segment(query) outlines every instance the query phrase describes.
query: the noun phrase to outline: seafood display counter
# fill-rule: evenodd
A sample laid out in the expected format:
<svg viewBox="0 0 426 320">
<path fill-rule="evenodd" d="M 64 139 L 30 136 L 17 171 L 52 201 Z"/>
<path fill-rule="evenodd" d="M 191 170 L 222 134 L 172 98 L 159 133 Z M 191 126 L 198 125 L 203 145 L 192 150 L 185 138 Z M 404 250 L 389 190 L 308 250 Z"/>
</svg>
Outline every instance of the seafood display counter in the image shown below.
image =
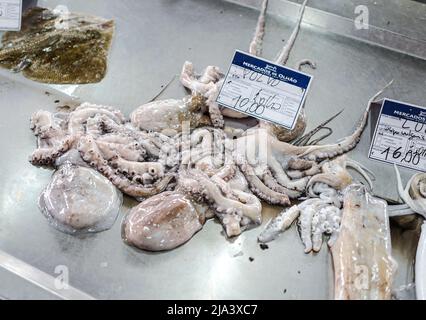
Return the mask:
<svg viewBox="0 0 426 320">
<path fill-rule="evenodd" d="M 28 161 L 36 146 L 34 134 L 30 129 L 30 118 L 37 111 L 66 113 L 87 101 L 79 110 L 97 105 L 114 106 L 105 110 L 107 120 L 122 116 L 141 126 L 151 124 L 143 113 L 150 108 L 136 109 L 154 100 L 181 99 L 188 95 L 182 83 L 202 87 L 205 83 L 191 73 L 192 65 L 199 74 L 209 66 L 216 66 L 225 73 L 236 50 L 248 51 L 258 19 L 262 1 L 251 0 L 217 1 L 204 0 L 156 1 L 66 1 L 31 1 L 32 6 L 82 13 L 114 21 L 114 32 L 109 50 L 106 73 L 100 82 L 56 84 L 30 80 L 27 64 L 21 65 L 23 74 L 0 68 L 0 124 L 2 152 L 0 165 L 0 298 L 15 299 L 333 299 L 335 293 L 333 260 L 336 269 L 336 260 L 325 243 L 318 252 L 305 253 L 307 241 L 301 241 L 296 222 L 272 242 L 259 243 L 259 238 L 269 221 L 282 211 L 284 202 L 262 201 L 262 225 L 248 228 L 241 222 L 242 232 L 230 226 L 227 209 L 214 206 L 218 219 L 207 220 L 203 226 L 196 223 L 193 227 L 198 230 L 187 243 L 167 251 L 148 251 L 143 248 L 157 248 L 155 244 L 128 246 L 134 239 L 125 231 L 130 222 L 129 213 L 139 202 L 138 196 L 116 195 L 117 189 L 88 188 L 94 199 L 86 208 L 109 206 L 109 210 L 123 202 L 117 217 L 108 227 L 97 225 L 103 232 L 70 232 L 48 223 L 39 206 L 46 208 L 39 198 L 51 181 L 53 171 L 41 161 Z M 370 99 L 393 80 L 380 96 L 421 106 L 426 104 L 426 39 L 424 35 L 425 4 L 409 0 L 393 1 L 388 6 L 382 1 L 372 2 L 369 29 L 357 30 L 354 26 L 353 6 L 333 6 L 333 1 L 312 1 L 307 4 L 299 32 L 286 62 L 287 66 L 295 68 L 302 59 L 314 61 L 316 69 L 303 65 L 303 72 L 314 76 L 305 103 L 306 133 L 341 111 L 327 126 L 333 131 L 318 144 L 335 146 L 336 141 L 357 132 Z M 415 214 L 391 218 L 388 224 L 386 213 L 378 225 L 385 257 L 392 255 L 391 267 L 398 265 L 391 289 L 393 298 L 415 299 L 415 260 L 423 218 Z M 380 106 L 372 103 L 370 114 L 358 144 L 335 154 L 344 153 L 361 174 L 350 171 L 355 181 L 375 176 L 366 198 L 375 212 L 384 212 L 381 200 L 371 201 L 372 196 L 386 200 L 390 205 L 403 203 L 398 194 L 396 173 L 392 165 L 370 160 L 368 156 Z M 271 62 L 290 39 L 301 12 L 301 1 L 269 0 L 261 56 Z M 253 125 L 253 120 L 227 120 L 235 132 Z M 180 178 L 187 182 L 181 189 L 196 194 L 194 178 L 182 173 Z M 404 19 L 398 20 L 397 10 L 415 12 L 409 29 Z M 401 183 L 405 184 L 416 172 L 400 167 Z M 347 247 L 343 237 L 350 238 L 350 232 L 342 233 L 332 251 Z M 257 200 L 242 192 L 237 196 L 246 207 Z M 331 149 L 307 151 L 315 162 Z M 98 178 L 85 176 L 80 167 L 81 180 L 95 185 Z M 353 188 L 344 196 L 351 204 L 357 192 Z M 79 141 L 79 152 L 85 153 L 82 140 L 88 145 L 93 142 L 87 137 Z M 109 23 L 96 20 L 104 32 L 113 26 Z M 44 80 L 50 72 L 43 69 L 37 80 Z M 95 167 L 95 160 L 87 160 L 83 154 L 82 159 Z M 1 48 L 0 57 L 5 57 L 7 48 Z M 382 231 L 390 226 L 390 238 Z M 214 114 L 212 110 L 210 121 L 216 126 Z M 283 146 L 271 138 L 271 145 Z M 260 51 L 256 42 L 252 53 Z M 141 110 L 142 120 L 138 120 L 137 110 Z M 320 172 L 325 173 L 326 167 L 321 163 Z M 30 63 L 40 58 L 32 55 Z M 32 128 L 38 129 L 33 117 Z M 124 125 L 116 130 L 129 130 Z M 95 193 L 103 189 L 101 198 Z M 104 50 L 104 41 L 97 49 Z M 343 212 L 351 209 L 344 204 Z M 250 134 L 238 138 L 249 139 Z M 201 174 L 197 181 L 205 181 Z M 121 239 L 127 235 L 127 244 Z"/>
</svg>

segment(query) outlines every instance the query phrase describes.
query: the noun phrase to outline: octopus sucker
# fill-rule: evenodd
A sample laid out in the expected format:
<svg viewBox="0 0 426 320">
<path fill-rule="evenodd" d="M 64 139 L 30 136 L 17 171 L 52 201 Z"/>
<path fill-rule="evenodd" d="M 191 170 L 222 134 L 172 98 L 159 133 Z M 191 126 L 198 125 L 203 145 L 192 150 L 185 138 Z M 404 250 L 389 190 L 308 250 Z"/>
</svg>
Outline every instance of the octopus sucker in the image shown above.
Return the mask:
<svg viewBox="0 0 426 320">
<path fill-rule="evenodd" d="M 266 186 L 271 189 L 279 193 L 285 194 L 286 195 L 291 199 L 296 199 L 302 196 L 303 192 L 304 191 L 299 191 L 294 189 L 290 189 L 283 186 L 279 184 L 277 180 L 274 177 L 271 172 L 265 172 L 261 177 L 261 179 Z"/>
<path fill-rule="evenodd" d="M 80 139 L 78 146 L 78 149 L 84 161 L 88 162 L 91 166 L 95 168 L 105 176 L 119 189 L 123 192 L 131 196 L 138 198 L 143 198 L 155 195 L 165 190 L 174 177 L 170 174 L 165 175 L 153 183 L 148 186 L 138 183 L 133 182 L 108 165 L 108 161 L 103 157 L 93 137 L 85 136 Z"/>
<path fill-rule="evenodd" d="M 183 194 L 166 191 L 152 197 L 142 202 L 131 210 L 125 218 L 122 224 L 122 236 L 125 242 L 140 249 L 152 251 L 161 251 L 173 249 L 188 241 L 196 233 L 202 228 L 206 218 L 203 214 L 199 213 L 189 198 Z"/>
<path fill-rule="evenodd" d="M 119 110 L 109 107 L 84 103 L 68 114 L 60 115 L 39 111 L 32 118 L 31 127 L 38 138 L 39 149 L 35 150 L 33 162 L 44 165 L 60 163 L 57 159 L 65 153 L 70 153 L 76 164 L 83 161 L 106 177 L 122 192 L 138 199 L 150 197 L 165 191 L 175 190 L 183 193 L 195 201 L 206 204 L 221 221 L 228 236 L 236 236 L 251 225 L 258 225 L 261 220 L 261 199 L 271 204 L 290 206 L 290 198 L 298 199 L 305 194 L 318 198 L 320 215 L 306 204 L 300 204 L 300 221 L 308 221 L 300 225 L 307 251 L 320 249 L 324 234 L 334 237 L 341 203 L 340 190 L 352 179 L 346 172 L 346 166 L 361 169 L 359 164 L 333 158 L 355 146 L 366 122 L 364 114 L 360 125 L 345 143 L 338 143 L 339 150 L 329 146 L 296 146 L 280 141 L 266 130 L 253 129 L 236 139 L 229 139 L 222 129 L 209 127 L 190 130 L 189 126 L 182 132 L 170 137 L 157 131 L 145 132 L 134 123 L 128 123 Z M 214 67 L 196 81 L 207 82 L 214 78 Z M 71 154 L 72 150 L 78 150 L 80 158 Z M 240 188 L 235 182 L 243 182 Z M 137 117 L 135 112 L 131 115 Z"/>
<path fill-rule="evenodd" d="M 340 300 L 351 299 L 359 300 L 364 299 L 390 299 L 397 265 L 391 254 L 391 242 L 389 222 L 386 202 L 371 196 L 364 186 L 355 184 L 349 186 L 344 193 L 344 204 L 340 231 L 338 236 L 331 248 L 333 259 L 335 275 L 335 298 Z"/>
<path fill-rule="evenodd" d="M 64 163 L 54 174 L 51 181 L 39 197 L 39 206 L 41 210 L 50 222 L 52 226 L 64 232 L 73 234 L 104 231 L 110 228 L 117 218 L 122 201 L 122 194 L 115 188 L 113 184 L 95 170 L 85 167 L 75 166 L 69 163 Z"/>
<path fill-rule="evenodd" d="M 21 32 L 6 32 L 2 38 L 2 48 L 0 48 L 0 66 L 21 73 L 29 79 L 45 83 L 66 84 L 82 84 L 99 82 L 104 78 L 107 68 L 107 57 L 114 30 L 114 21 L 101 18 L 77 13 L 60 14 L 45 8 L 35 7 L 29 9 L 23 14 Z"/>
<path fill-rule="evenodd" d="M 416 253 L 415 269 L 416 285 L 416 296 L 418 300 L 426 300 L 426 224 L 424 221 L 421 230 L 421 234 L 418 245 Z"/>
<path fill-rule="evenodd" d="M 275 61 L 278 64 L 284 65 L 287 63 L 291 50 L 293 47 L 298 34 L 300 29 L 301 23 L 302 22 L 306 6 L 308 0 L 304 0 L 302 4 L 299 12 L 299 16 L 296 24 L 288 40 L 285 44 L 284 46 L 279 53 Z"/>
</svg>

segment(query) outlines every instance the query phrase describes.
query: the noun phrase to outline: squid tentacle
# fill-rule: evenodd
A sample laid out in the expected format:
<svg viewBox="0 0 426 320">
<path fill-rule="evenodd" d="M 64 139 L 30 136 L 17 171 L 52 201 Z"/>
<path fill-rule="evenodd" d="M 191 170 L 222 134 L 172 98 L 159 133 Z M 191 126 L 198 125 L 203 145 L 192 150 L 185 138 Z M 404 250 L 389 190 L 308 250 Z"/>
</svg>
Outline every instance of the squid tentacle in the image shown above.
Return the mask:
<svg viewBox="0 0 426 320">
<path fill-rule="evenodd" d="M 328 158 L 332 158 L 338 155 L 348 152 L 356 146 L 360 139 L 363 131 L 367 123 L 368 116 L 371 105 L 376 99 L 380 95 L 393 83 L 393 80 L 382 89 L 378 92 L 370 99 L 364 112 L 356 128 L 352 134 L 344 138 L 339 142 L 335 144 L 331 144 L 318 146 L 314 146 L 300 147 L 299 157 L 304 158 L 311 160 L 316 160 Z"/>
<path fill-rule="evenodd" d="M 249 46 L 249 53 L 256 56 L 260 56 L 262 53 L 262 48 L 263 40 L 265 33 L 265 26 L 266 22 L 265 20 L 268 3 L 268 0 L 263 0 L 261 7 L 260 13 L 254 35 L 252 40 Z"/>
</svg>

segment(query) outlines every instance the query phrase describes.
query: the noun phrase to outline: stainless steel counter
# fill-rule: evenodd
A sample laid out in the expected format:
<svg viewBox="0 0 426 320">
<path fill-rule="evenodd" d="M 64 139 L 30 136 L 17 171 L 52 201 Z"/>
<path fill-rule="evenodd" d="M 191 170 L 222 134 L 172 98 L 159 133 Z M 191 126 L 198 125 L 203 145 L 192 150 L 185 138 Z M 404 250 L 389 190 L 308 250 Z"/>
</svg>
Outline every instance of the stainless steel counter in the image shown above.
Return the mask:
<svg viewBox="0 0 426 320">
<path fill-rule="evenodd" d="M 52 171 L 31 166 L 27 160 L 36 144 L 28 125 L 30 115 L 37 109 L 55 110 L 57 98 L 64 105 L 70 99 L 54 93 L 55 89 L 31 82 L 2 69 L 0 81 L 0 125 L 2 152 L 0 163 L 0 250 L 53 277 L 58 264 L 68 267 L 71 286 L 96 298 L 170 298 L 174 299 L 197 298 L 253 298 L 262 299 L 331 298 L 333 294 L 331 257 L 325 246 L 318 255 L 304 255 L 302 244 L 294 227 L 271 244 L 269 249 L 261 250 L 255 240 L 261 228 L 248 231 L 233 241 L 226 240 L 218 223 L 211 221 L 185 245 L 170 252 L 152 254 L 125 246 L 120 237 L 120 219 L 136 202 L 127 198 L 119 219 L 111 230 L 86 237 L 73 237 L 52 229 L 37 208 L 37 198 L 49 179 Z M 116 27 L 107 75 L 101 83 L 76 87 L 56 87 L 84 100 L 117 106 L 126 114 L 152 97 L 179 71 L 185 59 L 192 61 L 198 70 L 213 64 L 226 70 L 235 49 L 246 50 L 255 26 L 258 12 L 241 4 L 210 0 L 108 1 L 49 1 L 38 1 L 41 6 L 53 7 L 65 3 L 71 11 L 81 11 L 115 19 Z M 373 44 L 361 36 L 357 38 L 353 31 L 345 36 L 348 21 L 342 23 L 341 17 L 312 10 L 307 11 L 308 23 L 304 24 L 289 61 L 290 67 L 303 58 L 313 59 L 318 65 L 317 71 L 307 70 L 315 77 L 305 106 L 311 128 L 344 107 L 344 112 L 332 125 L 335 133 L 327 141 L 337 140 L 351 131 L 370 97 L 393 78 L 396 83 L 385 93 L 387 97 L 426 106 L 426 61 L 411 52 L 399 53 Z M 271 10 L 268 18 L 263 57 L 272 59 L 291 32 L 295 18 L 281 15 L 290 2 L 271 0 Z M 350 156 L 363 163 L 376 174 L 375 194 L 397 201 L 393 168 L 367 159 L 371 130 L 369 124 L 360 143 Z M 396 286 L 413 281 L 412 262 L 418 233 L 395 228 L 393 232 L 394 254 L 400 264 Z M 5 270 L 0 267 L 0 296 L 7 298 L 47 298 L 55 296 Z M 182 97 L 184 91 L 176 80 L 162 97 Z M 278 209 L 266 206 L 264 221 L 276 213 Z M 342 26 L 344 32 L 332 31 L 333 21 Z M 402 47 L 409 51 L 416 39 L 409 38 L 410 46 Z M 413 172 L 402 169 L 404 180 Z M 318 14 L 329 21 L 314 21 Z M 247 5 L 253 5 L 254 0 L 247 0 Z M 402 41 L 405 36 L 393 35 Z"/>
</svg>

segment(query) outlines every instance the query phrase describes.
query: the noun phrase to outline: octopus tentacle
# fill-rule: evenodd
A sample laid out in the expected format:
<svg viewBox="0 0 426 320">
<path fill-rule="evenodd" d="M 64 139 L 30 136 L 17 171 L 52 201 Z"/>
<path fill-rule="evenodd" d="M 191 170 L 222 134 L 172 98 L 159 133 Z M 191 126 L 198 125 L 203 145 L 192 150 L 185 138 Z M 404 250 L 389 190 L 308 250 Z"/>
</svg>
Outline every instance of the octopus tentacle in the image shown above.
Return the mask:
<svg viewBox="0 0 426 320">
<path fill-rule="evenodd" d="M 200 77 L 195 77 L 193 66 L 191 62 L 186 61 L 182 68 L 180 79 L 182 84 L 191 91 L 193 95 L 201 94 L 205 99 L 205 104 L 206 104 L 212 125 L 219 128 L 223 127 L 224 123 L 223 117 L 218 104 L 216 102 L 217 95 L 222 84 L 222 80 L 219 79 L 224 78 L 218 67 L 208 66 Z"/>
<path fill-rule="evenodd" d="M 273 156 L 269 156 L 268 159 L 268 165 L 275 178 L 278 182 L 278 183 L 287 188 L 293 190 L 299 191 L 303 191 L 305 188 L 309 178 L 308 177 L 304 177 L 300 179 L 296 180 L 291 180 L 286 173 L 283 168 L 280 164 Z"/>
<path fill-rule="evenodd" d="M 222 128 L 224 125 L 224 120 L 219 106 L 216 100 L 218 96 L 219 92 L 219 88 L 221 87 L 223 83 L 223 79 L 214 84 L 205 94 L 206 100 L 206 104 L 208 108 L 208 112 L 213 126 L 217 128 Z"/>
<path fill-rule="evenodd" d="M 243 217 L 247 217 L 253 222 L 257 224 L 261 223 L 261 205 L 259 200 L 254 196 L 239 190 L 232 190 L 234 194 L 229 197 L 222 192 L 221 188 L 204 173 L 198 170 L 191 169 L 180 172 L 178 182 L 178 190 L 191 194 L 191 196 L 208 202 L 215 210 L 224 225 L 228 236 L 233 236 L 239 234 L 240 230 L 240 222 L 243 221 Z M 230 189 L 225 188 L 226 192 Z"/>
<path fill-rule="evenodd" d="M 265 243 L 269 242 L 275 239 L 281 233 L 290 227 L 295 220 L 299 217 L 300 213 L 300 208 L 296 205 L 294 205 L 289 208 L 287 208 L 280 213 L 276 218 L 270 220 L 263 231 L 258 237 L 258 242 Z"/>
<path fill-rule="evenodd" d="M 56 120 L 54 116 L 51 112 L 40 110 L 32 114 L 30 121 L 30 128 L 36 136 L 40 136 L 44 138 L 50 138 L 53 134 L 63 133 L 59 123 L 57 118 Z"/>
<path fill-rule="evenodd" d="M 314 203 L 308 206 L 302 206 L 301 209 L 299 221 L 301 230 L 300 235 L 301 235 L 301 239 L 305 247 L 305 253 L 309 253 L 313 249 L 312 236 L 312 220 L 314 216 L 315 212 L 319 211 L 327 205 L 326 203 L 319 199 L 315 199 Z"/>
<path fill-rule="evenodd" d="M 118 170 L 118 172 L 127 174 L 131 177 L 149 175 L 150 180 L 155 180 L 164 176 L 165 172 L 164 171 L 164 166 L 157 162 L 143 162 L 129 161 L 122 158 L 117 155 L 110 160 L 110 163 L 112 167 Z"/>
<path fill-rule="evenodd" d="M 278 55 L 278 56 L 275 61 L 278 64 L 284 65 L 287 63 L 290 53 L 291 50 L 294 45 L 296 39 L 300 29 L 301 22 L 302 22 L 305 9 L 308 0 L 305 0 L 301 6 L 299 13 L 299 16 L 295 27 L 292 32 L 289 39 L 285 44 Z"/>
<path fill-rule="evenodd" d="M 321 248 L 323 241 L 323 234 L 333 235 L 333 239 L 329 239 L 328 244 L 332 244 L 334 240 L 337 236 L 338 231 L 340 227 L 340 222 L 341 210 L 331 205 L 327 205 L 316 212 L 312 220 L 312 250 L 315 252 L 319 252 Z"/>
<path fill-rule="evenodd" d="M 89 134 L 94 137 L 97 138 L 101 137 L 104 132 L 102 127 L 100 124 L 99 115 L 95 115 L 95 116 L 88 119 L 87 118 L 86 125 L 86 134 Z"/>
<path fill-rule="evenodd" d="M 296 158 L 291 158 L 288 162 L 288 166 L 286 172 L 287 175 L 292 179 L 299 179 L 305 177 L 312 176 L 320 172 L 321 171 L 320 166 L 316 162 L 312 161 L 308 161 L 304 159 Z"/>
<path fill-rule="evenodd" d="M 268 0 L 263 0 L 256 27 L 252 40 L 249 46 L 249 53 L 255 56 L 261 56 L 262 52 L 263 39 L 265 34 L 266 14 L 268 4 Z M 247 118 L 249 115 L 224 107 L 220 107 L 219 109 L 222 115 L 232 118 Z"/>
<path fill-rule="evenodd" d="M 328 161 L 323 164 L 321 168 L 322 173 L 316 175 L 311 177 L 307 185 L 308 194 L 312 195 L 312 188 L 315 184 L 319 183 L 323 183 L 331 187 L 336 190 L 342 190 L 352 182 L 352 177 L 346 169 L 347 161 L 346 156 L 341 156 L 331 161 Z"/>
<path fill-rule="evenodd" d="M 316 63 L 308 59 L 302 59 L 304 60 L 300 60 L 296 65 L 296 70 L 300 70 L 303 68 L 301 67 L 306 65 L 313 69 L 316 69 Z"/>
<path fill-rule="evenodd" d="M 132 139 L 138 143 L 141 149 L 143 149 L 142 153 L 152 157 L 158 157 L 160 153 L 160 148 L 164 146 L 164 142 L 168 142 L 169 141 L 163 137 L 165 136 L 158 133 L 158 136 L 153 134 L 149 134 L 142 131 L 137 131 L 131 128 L 117 124 L 111 119 L 103 115 L 98 117 L 101 126 L 104 132 L 108 133 L 117 134 L 121 135 L 125 137 L 127 136 L 129 140 Z M 159 139 L 162 141 L 157 141 Z"/>
<path fill-rule="evenodd" d="M 255 172 L 254 168 L 245 161 L 239 160 L 238 164 L 241 170 L 244 174 L 251 190 L 255 194 L 260 198 L 265 201 L 271 204 L 275 204 L 285 206 L 287 206 L 291 203 L 287 194 L 280 193 L 269 188 L 259 179 Z"/>
<path fill-rule="evenodd" d="M 85 102 L 81 104 L 74 110 L 91 109 L 96 109 L 105 110 L 109 111 L 113 113 L 115 117 L 119 119 L 118 123 L 124 123 L 126 120 L 124 116 L 121 111 L 111 106 L 98 105 L 87 102 Z"/>
<path fill-rule="evenodd" d="M 300 147 L 299 153 L 299 157 L 304 158 L 315 161 L 320 159 L 331 158 L 344 153 L 348 152 L 356 146 L 360 139 L 367 122 L 369 112 L 371 105 L 376 99 L 380 95 L 392 84 L 393 80 L 378 92 L 370 99 L 364 112 L 356 128 L 352 134 L 344 138 L 339 142 L 335 144 L 331 144 L 318 146 L 312 146 Z"/>
<path fill-rule="evenodd" d="M 343 112 L 343 109 L 328 119 L 324 121 L 307 133 L 292 142 L 293 145 L 300 146 L 313 145 L 331 135 L 333 131 L 329 128 L 325 126 L 337 117 Z M 315 139 L 314 141 L 310 142 L 310 139 L 317 133 L 325 128 L 329 132 L 320 137 Z"/>
<path fill-rule="evenodd" d="M 414 174 L 410 179 L 407 184 L 405 188 L 403 186 L 401 176 L 397 166 L 394 163 L 394 168 L 396 173 L 397 181 L 397 185 L 398 193 L 401 199 L 415 212 L 422 215 L 426 218 L 426 174 L 422 173 Z"/>
<path fill-rule="evenodd" d="M 129 144 L 127 145 L 109 142 L 97 141 L 97 145 L 103 156 L 108 160 L 114 158 L 117 154 L 121 157 L 127 160 L 132 161 L 143 161 L 145 157 L 145 151 L 139 149 L 133 144 Z"/>
<path fill-rule="evenodd" d="M 185 61 L 182 68 L 180 76 L 180 80 L 183 86 L 190 90 L 193 94 L 198 93 L 204 94 L 208 89 L 209 83 L 215 83 L 221 78 L 221 74 L 219 68 L 214 66 L 208 66 L 200 77 L 196 78 L 193 65 L 190 61 Z"/>
<path fill-rule="evenodd" d="M 265 28 L 266 20 L 265 18 L 268 4 L 268 0 L 263 0 L 255 31 L 253 38 L 249 46 L 249 53 L 256 56 L 260 56 L 262 53 L 262 48 L 263 40 L 265 33 Z"/>
</svg>

